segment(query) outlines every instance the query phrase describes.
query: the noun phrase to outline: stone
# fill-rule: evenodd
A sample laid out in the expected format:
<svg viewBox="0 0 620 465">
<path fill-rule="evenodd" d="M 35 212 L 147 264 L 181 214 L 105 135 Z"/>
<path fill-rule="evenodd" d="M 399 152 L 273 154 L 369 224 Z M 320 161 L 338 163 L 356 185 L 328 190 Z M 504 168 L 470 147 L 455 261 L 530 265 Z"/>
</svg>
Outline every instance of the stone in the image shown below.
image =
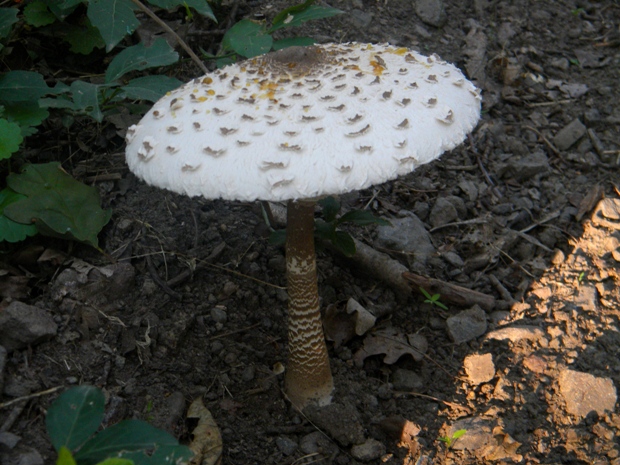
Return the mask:
<svg viewBox="0 0 620 465">
<path fill-rule="evenodd" d="M 600 212 L 603 217 L 607 219 L 614 220 L 620 220 L 620 200 L 616 199 L 609 198 L 605 198 L 599 202 L 597 208 Z"/>
<path fill-rule="evenodd" d="M 593 312 L 597 310 L 597 290 L 595 286 L 590 284 L 581 284 L 577 295 L 574 300 L 574 304 L 578 307 L 585 311 L 589 312 Z"/>
<path fill-rule="evenodd" d="M 47 311 L 40 308 L 28 305 L 18 301 L 12 301 L 0 314 L 0 343 L 8 352 L 21 349 L 31 345 L 35 345 L 50 339 L 57 334 L 57 325 Z"/>
<path fill-rule="evenodd" d="M 302 437 L 299 445 L 300 449 L 306 454 L 321 454 L 330 455 L 338 453 L 338 446 L 328 437 L 322 431 L 315 431 Z"/>
<path fill-rule="evenodd" d="M 495 375 L 495 366 L 494 366 L 492 354 L 489 353 L 485 354 L 478 354 L 468 355 L 464 360 L 464 369 L 471 384 L 478 385 L 493 379 Z"/>
<path fill-rule="evenodd" d="M 369 462 L 380 458 L 386 452 L 386 448 L 384 444 L 375 439 L 371 438 L 362 444 L 354 445 L 351 449 L 351 454 L 354 458 L 363 462 Z"/>
<path fill-rule="evenodd" d="M 587 416 L 592 410 L 598 413 L 596 414 L 602 415 L 607 411 L 614 412 L 617 396 L 616 389 L 613 382 L 610 378 L 597 377 L 590 374 L 567 369 L 561 371 L 558 379 L 559 383 L 560 392 L 565 402 L 568 413 L 583 418 Z"/>
<path fill-rule="evenodd" d="M 226 311 L 222 308 L 218 306 L 215 307 L 210 310 L 210 314 L 211 318 L 217 323 L 221 323 L 224 324 L 227 320 L 227 315 Z"/>
<path fill-rule="evenodd" d="M 438 198 L 431 211 L 429 217 L 429 221 L 432 227 L 435 228 L 458 220 L 458 212 L 454 204 L 445 198 Z"/>
<path fill-rule="evenodd" d="M 502 177 L 511 177 L 518 181 L 524 181 L 532 178 L 535 176 L 547 173 L 550 169 L 548 158 L 543 152 L 539 151 L 520 157 L 512 157 L 508 159 L 507 163 L 500 171 Z"/>
<path fill-rule="evenodd" d="M 404 369 L 397 369 L 394 373 L 392 377 L 392 383 L 395 390 L 402 391 L 418 391 L 424 386 L 424 382 L 422 378 L 416 373 L 412 371 Z"/>
<path fill-rule="evenodd" d="M 566 150 L 569 148 L 585 135 L 587 129 L 579 119 L 575 119 L 562 128 L 556 135 L 553 140 L 554 145 L 560 150 Z"/>
<path fill-rule="evenodd" d="M 487 329 L 487 324 L 486 313 L 477 305 L 448 318 L 446 322 L 449 336 L 457 345 L 474 339 L 484 334 Z"/>
<path fill-rule="evenodd" d="M 415 0 L 415 11 L 417 15 L 424 23 L 438 28 L 443 26 L 447 22 L 447 17 L 442 0 Z"/>
<path fill-rule="evenodd" d="M 5 347 L 4 347 L 0 345 L 0 392 L 1 394 L 4 390 L 4 374 L 6 363 L 8 353 Z"/>
<path fill-rule="evenodd" d="M 467 433 L 462 436 L 452 445 L 452 449 L 457 450 L 470 450 L 472 451 L 479 450 L 491 443 L 493 439 L 492 430 L 494 425 L 491 421 L 476 417 L 470 417 L 456 421 L 450 428 L 447 434 L 450 437 L 457 431 L 464 429 Z"/>
<path fill-rule="evenodd" d="M 276 445 L 283 455 L 288 456 L 292 455 L 298 448 L 298 444 L 294 441 L 286 437 L 277 437 L 276 440 Z"/>
<path fill-rule="evenodd" d="M 314 405 L 310 405 L 304 409 L 304 413 L 309 420 L 319 429 L 323 431 L 342 446 L 348 446 L 352 444 L 361 444 L 364 440 L 364 435 L 361 420 L 359 414 L 353 405 L 346 403 L 333 403 L 323 407 L 318 407 Z"/>
<path fill-rule="evenodd" d="M 423 223 L 417 216 L 411 214 L 408 216 L 390 220 L 391 225 L 377 228 L 378 234 L 375 243 L 375 247 L 407 253 L 413 262 L 426 263 L 427 259 L 436 252 L 430 236 Z"/>
<path fill-rule="evenodd" d="M 512 342 L 516 342 L 520 340 L 539 340 L 544 337 L 544 332 L 539 327 L 524 325 L 519 326 L 505 327 L 490 332 L 485 336 L 485 340 L 509 340 Z"/>
</svg>

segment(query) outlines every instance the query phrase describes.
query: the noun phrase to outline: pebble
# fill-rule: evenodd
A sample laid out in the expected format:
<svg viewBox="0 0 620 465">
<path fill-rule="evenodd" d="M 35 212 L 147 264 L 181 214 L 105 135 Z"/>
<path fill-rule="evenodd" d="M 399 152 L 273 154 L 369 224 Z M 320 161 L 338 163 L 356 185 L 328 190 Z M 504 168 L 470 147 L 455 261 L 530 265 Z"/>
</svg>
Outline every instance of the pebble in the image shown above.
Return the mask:
<svg viewBox="0 0 620 465">
<path fill-rule="evenodd" d="M 367 440 L 363 444 L 355 445 L 351 448 L 351 455 L 356 459 L 365 462 L 369 462 L 377 459 L 384 455 L 386 451 L 385 445 L 381 442 L 375 439 L 371 438 Z"/>
<path fill-rule="evenodd" d="M 18 301 L 12 301 L 4 310 L 0 315 L 0 343 L 8 352 L 21 349 L 31 345 L 35 345 L 51 338 L 57 334 L 57 325 L 47 311 Z"/>
<path fill-rule="evenodd" d="M 359 444 L 364 441 L 364 437 L 361 420 L 358 412 L 353 405 L 341 403 L 333 403 L 323 407 L 318 407 L 311 405 L 304 410 L 304 413 L 311 422 L 319 429 L 323 431 L 341 445 L 346 446 L 353 444 Z"/>
<path fill-rule="evenodd" d="M 509 340 L 513 342 L 525 339 L 526 340 L 538 340 L 544 337 L 544 332 L 539 327 L 526 325 L 518 325 L 520 326 L 505 327 L 490 332 L 485 336 L 485 340 Z"/>
<path fill-rule="evenodd" d="M 444 5 L 442 0 L 415 0 L 415 11 L 417 15 L 424 23 L 438 28 L 443 26 L 447 20 L 447 16 L 445 10 Z"/>
<path fill-rule="evenodd" d="M 574 304 L 582 309 L 582 310 L 590 312 L 595 312 L 597 309 L 597 290 L 594 285 L 586 284 L 581 284 L 577 295 L 574 300 Z"/>
<path fill-rule="evenodd" d="M 579 119 L 575 119 L 562 128 L 556 135 L 553 140 L 554 145 L 560 150 L 566 150 L 574 144 L 586 134 L 586 128 Z"/>
<path fill-rule="evenodd" d="M 479 355 L 479 354 L 468 355 L 464 360 L 464 369 L 471 384 L 478 385 L 489 381 L 495 377 L 495 367 L 493 361 L 492 353 L 488 353 Z"/>
<path fill-rule="evenodd" d="M 445 198 L 438 198 L 431 211 L 429 217 L 429 221 L 432 227 L 435 228 L 458 220 L 458 213 L 454 204 Z"/>
<path fill-rule="evenodd" d="M 566 408 L 568 413 L 582 418 L 588 415 L 592 411 L 596 411 L 599 415 L 603 415 L 607 411 L 614 411 L 617 398 L 616 389 L 613 382 L 610 378 L 597 377 L 590 374 L 566 369 L 560 372 L 559 379 L 559 384 L 560 392 L 566 403 Z"/>
<path fill-rule="evenodd" d="M 388 249 L 406 253 L 411 255 L 415 261 L 425 263 L 430 256 L 435 253 L 435 248 L 432 243 L 431 238 L 423 223 L 417 216 L 410 214 L 410 216 L 390 220 L 391 225 L 379 227 L 377 238 L 374 244 L 379 248 Z"/>
<path fill-rule="evenodd" d="M 487 329 L 487 324 L 486 313 L 477 305 L 448 318 L 446 322 L 449 336 L 455 343 L 460 344 L 474 339 L 484 334 Z"/>
<path fill-rule="evenodd" d="M 220 307 L 216 306 L 217 307 L 212 308 L 210 312 L 210 315 L 213 320 L 217 323 L 219 323 L 224 324 L 227 320 L 227 314 L 225 310 Z"/>
<path fill-rule="evenodd" d="M 600 210 L 601 215 L 606 218 L 612 220 L 620 220 L 620 200 L 616 199 L 609 198 L 605 198 L 598 203 L 597 210 Z"/>
<path fill-rule="evenodd" d="M 276 440 L 276 445 L 281 452 L 286 456 L 292 455 L 298 448 L 298 444 L 294 441 L 286 437 L 277 437 Z"/>
<path fill-rule="evenodd" d="M 450 428 L 447 435 L 451 437 L 455 432 L 463 429 L 467 432 L 462 436 L 452 445 L 452 449 L 457 450 L 479 450 L 491 443 L 493 439 L 492 428 L 493 425 L 491 421 L 476 417 L 470 417 L 456 421 Z"/>
<path fill-rule="evenodd" d="M 539 151 L 520 157 L 512 157 L 508 160 L 505 168 L 502 172 L 518 181 L 526 181 L 538 175 L 547 173 L 550 169 L 548 158 L 543 152 Z"/>
<path fill-rule="evenodd" d="M 8 353 L 6 349 L 2 346 L 0 344 L 0 392 L 1 394 L 4 390 L 4 372 L 6 364 L 7 355 Z"/>
<path fill-rule="evenodd" d="M 248 382 L 253 380 L 255 376 L 256 369 L 254 365 L 250 365 L 246 367 L 245 367 L 243 371 L 242 372 L 241 377 L 244 381 Z"/>
</svg>

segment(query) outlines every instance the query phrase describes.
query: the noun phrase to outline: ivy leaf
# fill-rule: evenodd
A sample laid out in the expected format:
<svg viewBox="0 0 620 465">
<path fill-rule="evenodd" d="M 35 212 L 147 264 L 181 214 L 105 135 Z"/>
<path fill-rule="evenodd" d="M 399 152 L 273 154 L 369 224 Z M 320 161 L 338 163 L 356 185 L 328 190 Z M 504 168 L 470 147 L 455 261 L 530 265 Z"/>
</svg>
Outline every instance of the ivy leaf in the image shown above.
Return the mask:
<svg viewBox="0 0 620 465">
<path fill-rule="evenodd" d="M 24 18 L 27 24 L 35 27 L 39 27 L 51 24 L 56 21 L 55 15 L 49 10 L 47 5 L 42 1 L 38 0 L 25 5 L 23 12 Z"/>
<path fill-rule="evenodd" d="M 271 50 L 273 39 L 271 35 L 267 34 L 262 24 L 246 19 L 242 19 L 229 29 L 224 36 L 222 41 L 222 45 L 225 50 L 231 50 L 244 57 L 249 58 L 264 54 Z"/>
<path fill-rule="evenodd" d="M 183 84 L 180 80 L 170 77 L 162 75 L 155 75 L 153 76 L 146 76 L 133 79 L 126 85 L 120 88 L 124 91 L 126 98 L 138 100 L 147 100 L 153 102 L 155 102 L 168 92 L 177 88 Z"/>
<path fill-rule="evenodd" d="M 302 4 L 290 7 L 281 11 L 274 19 L 271 27 L 268 32 L 271 33 L 282 28 L 299 26 L 304 23 L 309 21 L 331 17 L 343 13 L 343 11 L 335 8 L 313 5 L 314 0 L 307 0 Z"/>
<path fill-rule="evenodd" d="M 278 50 L 286 48 L 293 46 L 308 46 L 313 45 L 317 42 L 313 38 L 307 37 L 290 37 L 292 38 L 287 38 L 274 41 L 273 46 L 273 50 Z"/>
<path fill-rule="evenodd" d="M 70 89 L 74 104 L 73 109 L 84 113 L 90 116 L 98 122 L 103 121 L 103 114 L 99 106 L 99 90 L 100 86 L 82 81 L 77 80 L 72 83 Z"/>
<path fill-rule="evenodd" d="M 28 71 L 11 71 L 0 75 L 0 99 L 9 102 L 14 102 L 35 101 L 47 94 L 55 92 L 45 82 L 43 76 L 39 73 Z"/>
<path fill-rule="evenodd" d="M 63 26 L 67 29 L 64 38 L 64 40 L 70 44 L 70 49 L 72 52 L 86 55 L 90 54 L 95 48 L 105 48 L 105 42 L 99 30 L 90 23 L 87 18 L 79 25 L 63 24 Z"/>
<path fill-rule="evenodd" d="M 111 211 L 101 209 L 99 193 L 95 188 L 87 186 L 75 180 L 65 172 L 57 161 L 48 164 L 28 165 L 21 174 L 10 174 L 7 178 L 7 184 L 16 192 L 27 197 L 8 206 L 4 210 L 5 215 L 12 220 L 24 224 L 34 224 L 39 232 L 49 236 L 76 240 L 98 248 L 97 235 L 110 219 Z"/>
<path fill-rule="evenodd" d="M 17 123 L 11 122 L 3 118 L 0 118 L 0 160 L 10 158 L 12 154 L 18 150 L 23 140 L 20 127 Z"/>
<path fill-rule="evenodd" d="M 177 6 L 186 6 L 194 9 L 200 14 L 212 20 L 217 23 L 217 20 L 211 8 L 205 0 L 148 0 L 149 3 L 164 9 L 169 9 L 173 8 Z"/>
<path fill-rule="evenodd" d="M 322 208 L 322 212 L 323 218 L 326 222 L 331 222 L 335 220 L 337 215 L 341 208 L 340 204 L 336 198 L 332 196 L 328 196 L 318 201 L 319 206 Z"/>
<path fill-rule="evenodd" d="M 83 0 L 42 0 L 47 5 L 49 9 L 59 20 L 63 20 L 74 11 L 77 7 L 83 3 Z"/>
<path fill-rule="evenodd" d="M 354 240 L 351 235 L 343 231 L 336 231 L 334 236 L 331 241 L 334 247 L 346 256 L 350 257 L 356 254 L 356 248 Z"/>
<path fill-rule="evenodd" d="M 179 56 L 163 38 L 157 38 L 150 47 L 146 47 L 141 43 L 126 49 L 119 53 L 111 62 L 106 71 L 106 82 L 109 83 L 115 81 L 128 72 L 136 70 L 141 70 L 152 67 L 169 65 L 176 62 Z"/>
<path fill-rule="evenodd" d="M 0 193 L 0 241 L 15 242 L 19 242 L 25 239 L 29 236 L 34 236 L 37 232 L 36 227 L 15 222 L 10 219 L 3 214 L 5 207 L 26 197 L 25 196 L 18 194 L 10 188 L 5 188 Z"/>
<path fill-rule="evenodd" d="M 89 437 L 95 433 L 104 417 L 104 411 L 105 397 L 100 390 L 92 386 L 83 385 L 69 389 L 58 397 L 48 410 L 46 418 L 46 428 L 55 449 L 59 452 L 63 446 L 70 450 L 75 449 L 87 441 Z"/>
<path fill-rule="evenodd" d="M 109 52 L 127 35 L 132 34 L 140 24 L 134 13 L 134 8 L 133 3 L 129 0 L 89 0 L 88 5 L 87 15 L 92 25 L 98 29 L 106 44 L 106 51 Z"/>
<path fill-rule="evenodd" d="M 0 39 L 8 36 L 12 29 L 13 24 L 15 24 L 18 20 L 17 16 L 19 10 L 16 8 L 0 8 Z"/>
<path fill-rule="evenodd" d="M 18 102 L 20 103 L 8 104 L 5 107 L 5 115 L 9 121 L 16 123 L 20 126 L 21 134 L 24 138 L 34 134 L 38 131 L 37 127 L 49 116 L 49 112 L 45 109 L 40 107 L 37 102 Z"/>
<path fill-rule="evenodd" d="M 363 210 L 352 210 L 341 216 L 338 220 L 338 224 L 346 223 L 347 222 L 362 226 L 370 225 L 375 224 L 383 226 L 389 226 L 390 224 L 388 221 L 381 218 L 375 216 L 372 212 Z"/>
</svg>

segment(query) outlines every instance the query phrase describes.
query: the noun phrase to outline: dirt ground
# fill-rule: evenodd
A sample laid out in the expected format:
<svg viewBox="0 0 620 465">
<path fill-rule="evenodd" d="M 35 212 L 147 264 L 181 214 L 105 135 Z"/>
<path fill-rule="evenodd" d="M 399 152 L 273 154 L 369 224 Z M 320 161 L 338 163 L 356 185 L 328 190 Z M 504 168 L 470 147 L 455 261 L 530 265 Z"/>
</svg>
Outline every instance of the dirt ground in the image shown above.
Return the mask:
<svg viewBox="0 0 620 465">
<path fill-rule="evenodd" d="M 190 199 L 146 186 L 129 173 L 123 159 L 123 127 L 82 125 L 76 134 L 48 128 L 27 147 L 32 160 L 48 161 L 54 151 L 41 142 L 49 136 L 72 156 L 62 165 L 75 176 L 99 187 L 105 204 L 115 212 L 99 239 L 104 252 L 39 237 L 3 252 L 15 285 L 3 305 L 15 300 L 46 310 L 57 326 L 57 334 L 46 342 L 9 351 L 4 360 L 0 429 L 22 438 L 16 447 L 0 449 L 4 463 L 53 463 L 54 455 L 44 429 L 45 411 L 60 391 L 9 404 L 11 400 L 59 387 L 90 383 L 104 389 L 108 399 L 106 425 L 125 418 L 142 418 L 188 442 L 193 422 L 184 418 L 190 402 L 201 396 L 222 432 L 222 464 L 472 464 L 477 463 L 620 464 L 620 413 L 615 392 L 620 383 L 620 4 L 616 1 L 579 1 L 334 0 L 330 5 L 345 10 L 345 14 L 295 30 L 323 42 L 386 42 L 436 54 L 460 67 L 483 91 L 483 118 L 467 142 L 437 161 L 393 182 L 342 197 L 343 209 L 366 208 L 391 221 L 393 226 L 350 229 L 354 237 L 407 266 L 414 274 L 435 279 L 429 291 L 439 292 L 447 310 L 427 302 L 414 285 L 409 296 L 327 248 L 318 254 L 321 305 L 341 317 L 329 319 L 331 361 L 336 385 L 334 405 L 302 415 L 287 404 L 275 366 L 286 363 L 286 299 L 283 249 L 272 245 L 258 204 Z M 344 310 L 350 298 L 380 317 L 366 334 L 342 336 L 350 323 Z M 260 13 L 270 19 L 285 3 L 275 2 L 238 2 L 235 20 Z M 457 285 L 479 293 L 460 306 L 447 285 Z M 214 50 L 216 39 L 189 33 L 190 44 Z M 467 430 L 451 447 L 439 439 Z M 422 357 L 406 341 L 428 347 Z M 185 80 L 199 73 L 181 69 Z"/>
</svg>

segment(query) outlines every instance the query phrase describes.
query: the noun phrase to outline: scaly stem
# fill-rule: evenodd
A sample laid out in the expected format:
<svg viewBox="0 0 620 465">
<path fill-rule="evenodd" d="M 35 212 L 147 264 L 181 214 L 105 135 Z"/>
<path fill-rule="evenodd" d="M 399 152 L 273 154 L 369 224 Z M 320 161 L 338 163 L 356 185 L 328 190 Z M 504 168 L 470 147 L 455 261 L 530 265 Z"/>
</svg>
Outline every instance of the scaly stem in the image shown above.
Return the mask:
<svg viewBox="0 0 620 465">
<path fill-rule="evenodd" d="M 333 383 L 322 325 L 319 303 L 314 236 L 314 201 L 289 201 L 287 213 L 286 254 L 289 305 L 288 328 L 289 358 L 285 381 L 285 390 L 290 400 L 297 408 L 302 409 L 310 403 L 325 405 L 330 404 Z"/>
</svg>

